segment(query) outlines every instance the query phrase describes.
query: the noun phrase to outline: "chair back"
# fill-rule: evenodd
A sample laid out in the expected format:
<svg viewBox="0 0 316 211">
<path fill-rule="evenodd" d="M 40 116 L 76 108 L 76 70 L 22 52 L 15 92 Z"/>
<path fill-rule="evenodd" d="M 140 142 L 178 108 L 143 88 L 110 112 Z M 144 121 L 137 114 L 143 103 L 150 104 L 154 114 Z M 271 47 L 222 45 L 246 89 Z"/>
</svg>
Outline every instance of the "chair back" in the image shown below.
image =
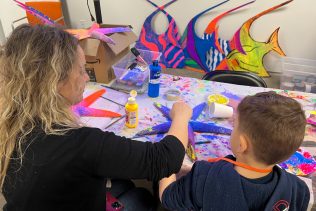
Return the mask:
<svg viewBox="0 0 316 211">
<path fill-rule="evenodd" d="M 209 72 L 204 75 L 202 79 L 205 80 L 215 81 L 218 82 L 234 84 L 241 85 L 257 87 L 267 87 L 267 86 L 265 82 L 262 78 L 257 75 L 253 73 L 241 71 L 218 70 L 217 70 L 215 71 Z"/>
</svg>

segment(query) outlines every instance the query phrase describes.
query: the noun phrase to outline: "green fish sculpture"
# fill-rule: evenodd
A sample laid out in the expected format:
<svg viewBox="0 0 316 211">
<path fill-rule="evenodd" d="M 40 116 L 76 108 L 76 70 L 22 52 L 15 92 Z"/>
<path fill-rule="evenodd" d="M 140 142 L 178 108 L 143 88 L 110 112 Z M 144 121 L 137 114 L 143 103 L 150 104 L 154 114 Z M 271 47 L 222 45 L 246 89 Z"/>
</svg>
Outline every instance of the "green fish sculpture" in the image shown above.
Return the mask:
<svg viewBox="0 0 316 211">
<path fill-rule="evenodd" d="M 285 54 L 279 45 L 278 40 L 278 34 L 279 28 L 276 29 L 271 35 L 267 42 L 260 42 L 256 41 L 251 37 L 250 32 L 250 28 L 253 22 L 260 17 L 289 3 L 294 0 L 289 0 L 266 10 L 249 19 L 237 30 L 232 39 L 230 43 L 231 50 L 224 60 L 216 67 L 216 70 L 224 70 L 245 71 L 252 72 L 262 77 L 268 77 L 270 76 L 264 66 L 263 61 L 263 57 L 272 50 L 276 52 L 281 56 L 285 56 Z"/>
</svg>

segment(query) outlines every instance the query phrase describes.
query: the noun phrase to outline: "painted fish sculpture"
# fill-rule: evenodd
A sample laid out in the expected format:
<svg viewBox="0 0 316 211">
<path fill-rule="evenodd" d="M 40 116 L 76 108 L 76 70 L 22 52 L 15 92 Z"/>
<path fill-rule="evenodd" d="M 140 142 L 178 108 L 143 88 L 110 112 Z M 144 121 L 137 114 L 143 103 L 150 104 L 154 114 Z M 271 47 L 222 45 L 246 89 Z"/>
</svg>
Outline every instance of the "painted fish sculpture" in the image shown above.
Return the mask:
<svg viewBox="0 0 316 211">
<path fill-rule="evenodd" d="M 197 69 L 202 69 L 206 72 L 208 72 L 208 68 L 204 65 L 202 57 L 199 55 L 204 54 L 210 49 L 212 44 L 210 41 L 203 39 L 199 37 L 198 36 L 195 31 L 195 26 L 198 19 L 204 14 L 225 3 L 229 1 L 230 0 L 226 0 L 206 9 L 195 16 L 190 20 L 181 39 L 181 46 L 184 50 L 185 56 L 185 62 L 186 66 L 191 67 Z"/>
<path fill-rule="evenodd" d="M 206 103 L 201 103 L 193 108 L 193 113 L 190 121 L 189 122 L 188 129 L 189 145 L 188 149 L 191 150 L 191 155 L 189 155 L 192 160 L 196 160 L 196 156 L 194 151 L 195 145 L 195 136 L 194 132 L 205 133 L 210 133 L 223 134 L 230 135 L 231 133 L 231 129 L 225 128 L 217 125 L 213 123 L 206 123 L 198 121 L 197 120 L 200 115 L 204 109 L 206 105 Z M 171 125 L 171 119 L 169 115 L 170 111 L 171 110 L 167 107 L 159 103 L 154 103 L 154 106 L 167 118 L 167 122 L 162 123 L 158 125 L 156 125 L 146 129 L 139 132 L 133 138 L 140 137 L 147 135 L 162 134 L 168 132 L 169 129 Z"/>
<path fill-rule="evenodd" d="M 101 89 L 84 98 L 81 102 L 73 106 L 72 105 L 72 110 L 80 116 L 84 116 L 101 117 L 108 117 L 112 118 L 121 117 L 121 114 L 107 110 L 105 110 L 92 108 L 88 107 L 93 103 L 105 93 L 106 91 L 105 89 Z"/>
<path fill-rule="evenodd" d="M 251 1 L 247 3 L 246 3 L 234 8 L 227 11 L 221 14 L 216 17 L 209 23 L 204 32 L 203 38 L 204 40 L 208 40 L 210 46 L 207 50 L 207 51 L 200 55 L 199 55 L 202 63 L 204 64 L 204 69 L 208 71 L 212 71 L 215 70 L 222 60 L 225 59 L 226 55 L 228 55 L 231 50 L 230 45 L 229 46 L 230 41 L 220 38 L 218 32 L 218 22 L 223 18 L 233 12 L 251 4 L 255 2 L 256 1 Z"/>
<path fill-rule="evenodd" d="M 159 60 L 160 66 L 163 68 L 182 68 L 184 65 L 184 55 L 183 50 L 180 45 L 180 37 L 178 27 L 175 20 L 169 13 L 165 11 L 165 8 L 176 2 L 178 0 L 172 0 L 162 6 L 159 6 L 149 0 L 147 0 L 150 4 L 157 8 L 154 12 L 149 15 L 145 20 L 140 33 L 138 42 L 137 40 L 135 46 L 138 49 L 142 49 L 157 52 L 162 52 L 161 56 Z M 161 12 L 167 17 L 168 23 L 167 30 L 161 34 L 157 34 L 152 27 L 152 23 L 155 16 Z"/>
<path fill-rule="evenodd" d="M 259 42 L 254 40 L 251 36 L 249 31 L 252 23 L 260 17 L 273 11 L 293 1 L 294 0 L 290 0 L 270 8 L 260 13 L 246 21 L 236 32 L 230 43 L 231 52 L 227 56 L 216 68 L 218 70 L 224 70 L 247 71 L 252 72 L 262 77 L 268 77 L 269 75 L 263 63 L 263 57 L 272 50 L 276 52 L 281 56 L 285 56 L 285 54 L 278 44 L 278 35 L 279 27 L 274 31 L 270 37 L 267 42 Z"/>
</svg>

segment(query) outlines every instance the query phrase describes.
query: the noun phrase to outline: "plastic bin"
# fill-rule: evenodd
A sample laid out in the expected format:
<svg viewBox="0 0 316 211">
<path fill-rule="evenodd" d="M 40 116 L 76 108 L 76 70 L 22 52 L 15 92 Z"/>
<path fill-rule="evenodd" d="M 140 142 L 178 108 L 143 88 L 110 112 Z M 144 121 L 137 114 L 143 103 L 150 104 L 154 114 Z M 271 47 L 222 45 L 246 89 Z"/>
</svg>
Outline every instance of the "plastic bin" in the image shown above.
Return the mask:
<svg viewBox="0 0 316 211">
<path fill-rule="evenodd" d="M 148 64 L 151 64 L 153 60 L 157 60 L 159 61 L 161 54 L 160 52 L 156 52 L 152 51 L 138 49 L 139 52 L 142 58 L 146 61 L 147 65 L 145 65 L 139 62 L 137 62 L 136 57 L 130 52 L 117 63 L 113 66 L 114 73 L 116 77 L 116 82 L 127 86 L 127 89 L 131 89 L 137 87 L 142 87 L 147 81 L 148 83 L 149 73 L 149 69 Z"/>
<path fill-rule="evenodd" d="M 307 92 L 316 93 L 316 60 L 312 60 L 299 58 L 286 57 L 282 59 L 282 64 L 283 70 L 280 83 L 280 89 Z"/>
</svg>

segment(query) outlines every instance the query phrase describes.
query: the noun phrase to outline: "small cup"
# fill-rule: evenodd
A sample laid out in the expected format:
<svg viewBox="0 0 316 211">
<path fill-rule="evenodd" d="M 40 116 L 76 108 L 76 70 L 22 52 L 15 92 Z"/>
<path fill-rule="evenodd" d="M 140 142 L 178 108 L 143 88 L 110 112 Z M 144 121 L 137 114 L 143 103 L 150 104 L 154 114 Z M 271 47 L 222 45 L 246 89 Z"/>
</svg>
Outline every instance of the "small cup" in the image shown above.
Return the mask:
<svg viewBox="0 0 316 211">
<path fill-rule="evenodd" d="M 233 109 L 232 107 L 217 103 L 214 102 L 209 105 L 209 111 L 210 117 L 221 118 L 229 118 L 233 116 Z"/>
<path fill-rule="evenodd" d="M 282 82 L 280 86 L 281 89 L 286 90 L 294 90 L 294 88 L 295 84 L 290 82 Z"/>
</svg>

